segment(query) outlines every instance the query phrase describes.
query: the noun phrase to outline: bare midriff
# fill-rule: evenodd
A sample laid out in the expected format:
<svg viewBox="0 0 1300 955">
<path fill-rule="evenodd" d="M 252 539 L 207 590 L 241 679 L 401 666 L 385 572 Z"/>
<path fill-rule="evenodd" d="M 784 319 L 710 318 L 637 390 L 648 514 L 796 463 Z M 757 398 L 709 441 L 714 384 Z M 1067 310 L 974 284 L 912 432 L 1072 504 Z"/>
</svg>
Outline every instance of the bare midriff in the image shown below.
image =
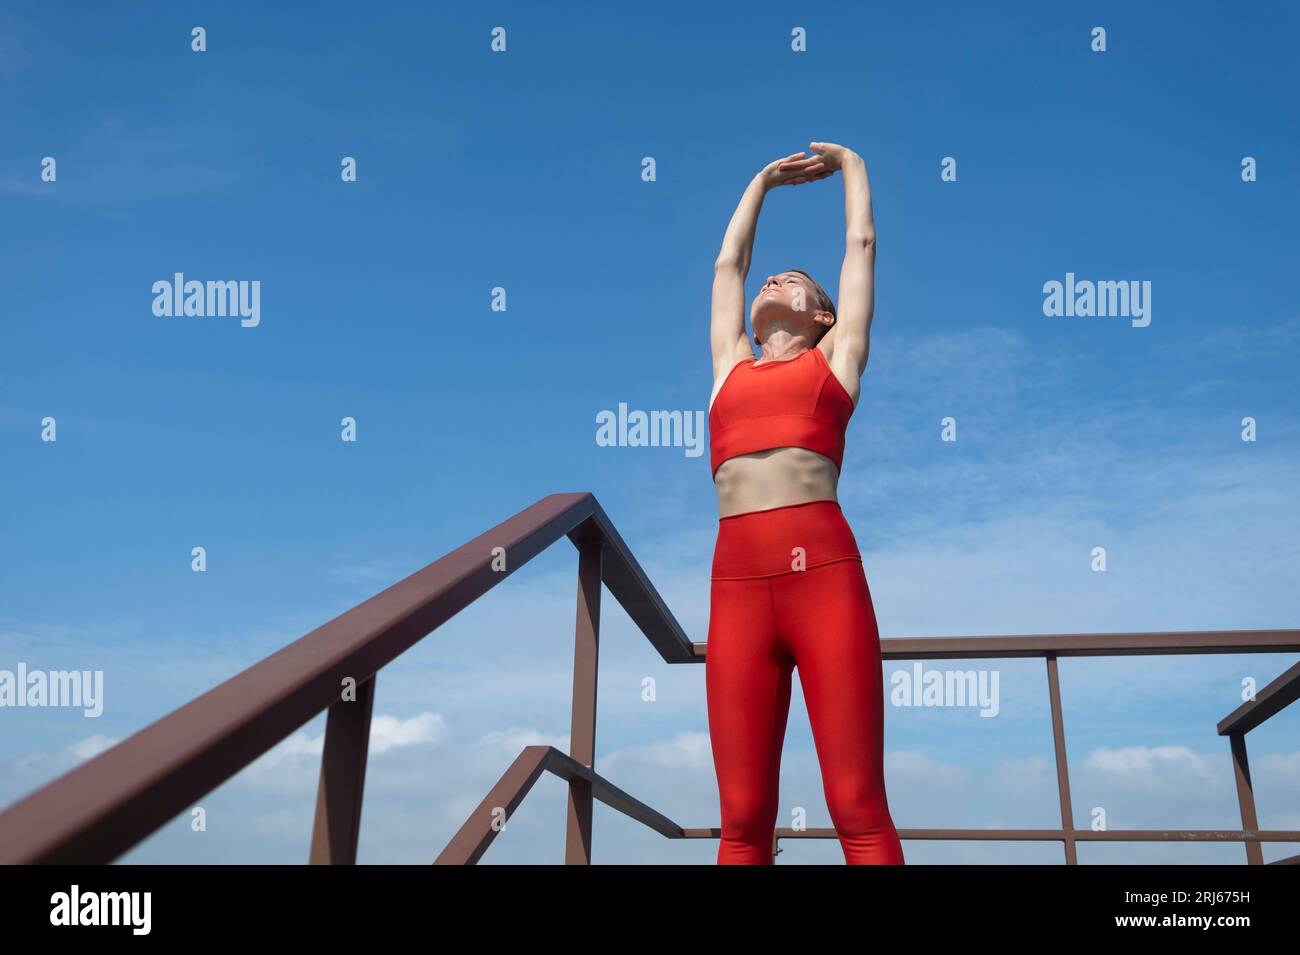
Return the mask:
<svg viewBox="0 0 1300 955">
<path fill-rule="evenodd" d="M 735 456 L 721 463 L 714 477 L 721 517 L 820 500 L 837 500 L 838 471 L 833 461 L 819 453 L 801 447 L 781 447 Z"/>
</svg>

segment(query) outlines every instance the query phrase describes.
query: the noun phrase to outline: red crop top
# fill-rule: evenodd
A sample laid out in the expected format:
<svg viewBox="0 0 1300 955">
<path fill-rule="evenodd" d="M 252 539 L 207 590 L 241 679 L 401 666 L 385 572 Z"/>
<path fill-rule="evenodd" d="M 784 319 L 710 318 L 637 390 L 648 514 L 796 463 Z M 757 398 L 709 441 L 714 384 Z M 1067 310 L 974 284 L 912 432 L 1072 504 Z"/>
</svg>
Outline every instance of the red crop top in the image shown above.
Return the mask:
<svg viewBox="0 0 1300 955">
<path fill-rule="evenodd" d="M 846 427 L 855 407 L 850 396 L 831 369 L 821 348 L 814 346 L 797 357 L 755 365 L 756 358 L 743 360 L 731 369 L 709 413 L 711 464 L 713 474 L 726 459 L 751 452 L 789 446 L 806 448 L 828 457 L 840 470 L 844 451 Z"/>
</svg>

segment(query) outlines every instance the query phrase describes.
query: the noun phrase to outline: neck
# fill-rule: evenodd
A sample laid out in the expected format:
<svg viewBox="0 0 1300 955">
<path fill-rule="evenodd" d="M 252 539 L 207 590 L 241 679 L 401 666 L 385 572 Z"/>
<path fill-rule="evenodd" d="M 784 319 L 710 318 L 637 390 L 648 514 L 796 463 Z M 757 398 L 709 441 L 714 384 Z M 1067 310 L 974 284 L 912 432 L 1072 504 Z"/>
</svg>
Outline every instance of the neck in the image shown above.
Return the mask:
<svg viewBox="0 0 1300 955">
<path fill-rule="evenodd" d="M 778 329 L 771 332 L 761 345 L 761 353 L 759 361 L 777 361 L 789 359 L 813 347 L 811 339 L 805 333 L 794 334 L 782 329 Z"/>
</svg>

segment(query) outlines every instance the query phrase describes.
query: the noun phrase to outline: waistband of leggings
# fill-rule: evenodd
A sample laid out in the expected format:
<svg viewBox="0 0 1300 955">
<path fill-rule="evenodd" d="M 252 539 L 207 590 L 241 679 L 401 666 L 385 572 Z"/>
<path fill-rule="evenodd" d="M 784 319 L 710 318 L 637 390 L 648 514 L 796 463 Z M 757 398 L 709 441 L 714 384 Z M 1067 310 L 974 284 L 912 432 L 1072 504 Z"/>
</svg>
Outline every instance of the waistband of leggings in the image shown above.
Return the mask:
<svg viewBox="0 0 1300 955">
<path fill-rule="evenodd" d="M 712 579 L 718 580 L 768 577 L 794 573 L 836 561 L 861 558 L 856 540 L 838 502 L 834 500 L 820 500 L 720 517 L 712 567 Z"/>
<path fill-rule="evenodd" d="M 833 510 L 838 511 L 842 514 L 842 510 L 837 500 L 816 500 L 780 506 L 773 508 L 752 511 L 719 517 L 719 522 L 750 520 L 748 521 L 769 520 L 778 516 L 778 512 L 785 512 L 797 509 L 822 510 Z"/>
</svg>

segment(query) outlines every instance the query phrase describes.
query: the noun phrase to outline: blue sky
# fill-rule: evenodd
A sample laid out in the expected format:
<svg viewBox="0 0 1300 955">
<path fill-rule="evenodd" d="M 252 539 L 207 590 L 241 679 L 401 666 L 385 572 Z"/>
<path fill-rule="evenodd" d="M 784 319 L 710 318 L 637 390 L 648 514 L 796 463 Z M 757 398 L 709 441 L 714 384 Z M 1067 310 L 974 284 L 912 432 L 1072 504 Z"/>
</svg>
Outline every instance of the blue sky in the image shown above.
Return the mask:
<svg viewBox="0 0 1300 955">
<path fill-rule="evenodd" d="M 16 798 L 553 491 L 594 491 L 693 639 L 704 640 L 716 506 L 705 453 L 596 444 L 596 414 L 606 409 L 704 410 L 711 387 L 707 332 L 711 263 L 743 186 L 765 163 L 822 139 L 852 146 L 868 163 L 879 239 L 872 359 L 849 431 L 840 498 L 862 548 L 883 636 L 1295 627 L 1299 551 L 1295 220 L 1300 207 L 1292 6 L 1185 3 L 1176 18 L 1127 4 L 1024 4 L 791 7 L 783 4 L 536 7 L 322 4 L 310 14 L 251 3 L 13 6 L 0 15 L 0 271 L 7 302 L 1 339 L 0 668 L 104 669 L 106 713 L 0 709 L 0 804 Z M 380 675 L 361 861 L 431 860 L 524 744 L 566 741 L 576 555 L 567 543 L 548 552 Z M 1063 661 L 1062 673 L 1077 821 L 1103 805 L 1113 828 L 1237 826 L 1228 750 L 1213 724 L 1237 705 L 1243 676 L 1266 684 L 1295 660 L 1282 655 Z M 1043 664 L 1007 661 L 1000 670 L 1001 712 L 887 710 L 887 778 L 900 827 L 1056 825 Z M 718 824 L 701 667 L 666 667 L 606 594 L 597 770 L 687 826 Z M 175 821 L 126 857 L 128 861 L 304 861 L 309 838 L 322 718 L 210 796 L 208 834 Z M 837 296 L 844 190 L 838 177 L 768 195 L 747 292 L 772 272 L 803 267 Z M 1300 829 L 1298 715 L 1287 711 L 1248 737 L 1262 826 Z M 151 285 L 173 276 L 261 282 L 261 322 L 153 315 Z M 1043 315 L 1043 283 L 1078 278 L 1152 282 L 1152 323 Z M 552 862 L 562 858 L 563 786 L 546 779 L 484 861 Z M 717 845 L 668 843 L 598 808 L 595 861 L 710 862 Z M 805 712 L 796 698 L 783 765 L 782 812 L 806 805 L 811 825 L 829 825 Z M 1081 861 L 1242 861 L 1240 846 L 1083 846 Z M 909 862 L 1058 861 L 1058 848 L 911 843 Z M 842 862 L 829 844 L 787 844 L 781 862 Z M 340 181 L 341 157 L 357 158 L 358 182 Z M 489 52 L 492 27 L 507 29 L 507 53 Z M 956 444 L 938 440 L 945 415 L 958 420 Z M 189 570 L 193 546 L 207 548 L 207 573 Z M 206 27 L 208 52 L 190 50 L 191 27 Z M 357 419 L 358 442 L 339 440 L 342 417 Z M 789 50 L 793 27 L 807 28 L 808 52 Z M 1089 570 L 1095 546 L 1107 547 L 1107 573 Z M 57 443 L 40 441 L 45 416 L 58 419 Z M 44 156 L 57 159 L 57 182 L 40 181 Z M 957 159 L 957 182 L 940 181 L 944 156 Z M 1242 417 L 1258 421 L 1258 441 L 1241 441 Z M 1258 182 L 1241 181 L 1244 156 L 1258 161 Z M 1097 25 L 1107 28 L 1107 52 L 1089 50 Z M 653 705 L 640 699 L 645 675 L 659 682 Z"/>
</svg>

